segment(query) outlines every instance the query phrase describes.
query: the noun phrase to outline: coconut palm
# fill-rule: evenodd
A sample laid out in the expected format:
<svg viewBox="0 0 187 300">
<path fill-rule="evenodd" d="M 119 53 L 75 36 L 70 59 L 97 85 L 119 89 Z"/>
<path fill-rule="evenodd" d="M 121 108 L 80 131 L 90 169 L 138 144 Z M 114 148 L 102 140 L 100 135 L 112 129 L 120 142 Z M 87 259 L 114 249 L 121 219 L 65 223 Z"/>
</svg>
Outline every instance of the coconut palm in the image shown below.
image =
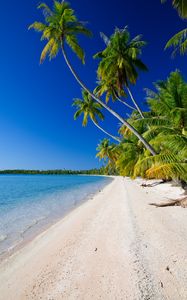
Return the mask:
<svg viewBox="0 0 187 300">
<path fill-rule="evenodd" d="M 184 80 L 180 72 L 176 71 L 172 72 L 166 81 L 159 81 L 155 84 L 156 92 L 151 91 L 147 89 L 147 101 L 153 113 L 160 117 L 164 117 L 169 120 L 173 127 L 179 130 L 183 133 L 187 130 L 187 84 Z"/>
<path fill-rule="evenodd" d="M 107 104 L 110 98 L 111 98 L 113 102 L 118 101 L 127 107 L 132 110 L 137 110 L 132 106 L 130 105 L 125 101 L 120 98 L 121 96 L 125 97 L 126 95 L 124 91 L 122 91 L 120 96 L 118 94 L 118 92 L 116 88 L 116 83 L 114 79 L 109 79 L 111 80 L 104 79 L 106 80 L 99 80 L 97 84 L 98 84 L 96 88 L 94 90 L 94 94 L 96 94 L 96 96 L 101 97 L 105 92 L 106 94 L 105 100 Z"/>
<path fill-rule="evenodd" d="M 108 175 L 109 174 L 117 174 L 116 166 L 116 162 L 118 158 L 119 152 L 119 146 L 110 142 L 108 139 L 103 139 L 98 146 L 96 150 L 98 151 L 96 157 L 99 157 L 100 160 L 104 160 L 104 161 L 106 164 L 105 169 Z"/>
<path fill-rule="evenodd" d="M 174 57 L 178 51 L 181 55 L 185 55 L 183 54 L 187 53 L 187 28 L 185 28 L 173 36 L 167 43 L 165 47 L 165 49 L 172 47 L 174 48 L 172 55 Z M 187 1 L 185 0 L 173 0 L 172 3 L 172 4 L 176 10 L 177 9 L 178 12 L 180 17 L 184 19 L 186 19 L 187 17 Z M 161 2 L 166 2 L 166 0 L 161 0 Z"/>
<path fill-rule="evenodd" d="M 47 43 L 44 48 L 42 52 L 40 61 L 43 62 L 48 55 L 50 59 L 54 58 L 58 53 L 61 50 L 66 63 L 76 80 L 84 90 L 88 92 L 91 96 L 96 101 L 123 124 L 127 126 L 142 142 L 147 149 L 154 155 L 157 153 L 154 150 L 138 132 L 123 118 L 104 103 L 86 87 L 77 74 L 71 64 L 67 56 L 65 48 L 65 43 L 69 46 L 81 60 L 84 63 L 85 56 L 83 51 L 78 42 L 77 35 L 82 34 L 90 36 L 91 34 L 89 30 L 85 28 L 84 23 L 78 21 L 73 10 L 67 2 L 63 1 L 53 1 L 53 7 L 52 9 L 44 3 L 40 4 L 39 8 L 43 10 L 44 18 L 44 23 L 40 22 L 35 22 L 28 28 L 32 28 L 37 31 L 42 32 L 42 40 L 47 40 Z"/>
<path fill-rule="evenodd" d="M 114 34 L 108 39 L 103 33 L 102 36 L 104 39 L 106 44 L 106 48 L 102 52 L 98 52 L 94 57 L 97 58 L 101 58 L 98 69 L 98 76 L 100 80 L 113 80 L 115 83 L 115 87 L 117 91 L 117 94 L 121 95 L 125 86 L 126 91 L 127 90 L 132 101 L 142 118 L 143 118 L 142 112 L 134 98 L 129 88 L 129 84 L 135 84 L 137 80 L 138 76 L 138 70 L 146 71 L 148 69 L 139 58 L 142 48 L 146 43 L 141 40 L 141 35 L 137 36 L 131 40 L 129 31 L 126 26 L 123 30 L 116 28 Z"/>
<path fill-rule="evenodd" d="M 181 55 L 183 55 L 187 53 L 187 28 L 182 30 L 173 36 L 167 43 L 165 47 L 165 49 L 167 49 L 171 47 L 175 48 L 174 49 L 172 52 L 172 58 L 173 56 L 174 58 L 178 51 Z"/>
<path fill-rule="evenodd" d="M 134 169 L 136 165 L 141 156 L 142 158 L 144 157 L 143 154 L 144 152 L 141 146 L 139 145 L 138 145 L 137 141 L 131 140 L 129 139 L 127 140 L 121 144 L 120 151 L 118 158 L 116 162 L 116 167 L 120 175 L 124 176 L 128 176 L 134 178 Z"/>
<path fill-rule="evenodd" d="M 172 4 L 175 9 L 177 9 L 178 13 L 179 13 L 180 17 L 185 18 L 187 18 L 187 4 L 186 0 L 172 0 Z M 161 0 L 162 3 L 166 2 L 168 0 Z"/>
<path fill-rule="evenodd" d="M 117 148 L 116 144 L 111 144 L 109 140 L 110 139 L 103 139 L 98 146 L 97 149 L 98 152 L 96 156 L 100 158 L 100 159 L 109 160 L 113 162 L 115 162 L 117 160 L 118 154 L 118 146 Z"/>
<path fill-rule="evenodd" d="M 120 129 L 120 133 L 125 139 L 115 148 L 117 155 L 113 160 L 113 164 L 121 176 L 129 176 L 133 178 L 140 176 L 146 178 L 155 178 L 167 180 L 174 179 L 178 179 L 187 182 L 187 85 L 179 71 L 171 73 L 167 80 L 157 82 L 155 85 L 156 91 L 147 90 L 147 101 L 151 111 L 144 113 L 145 119 L 140 119 L 134 112 L 128 122 L 133 125 L 156 150 L 159 154 L 152 156 L 150 154 L 142 145 L 137 138 L 128 128 L 122 125 Z M 109 142 L 103 142 L 100 148 L 99 157 L 109 158 L 112 154 Z"/>
<path fill-rule="evenodd" d="M 80 115 L 83 115 L 83 120 L 82 125 L 85 126 L 87 125 L 88 121 L 89 117 L 97 128 L 98 128 L 107 135 L 109 136 L 116 141 L 118 142 L 122 141 L 120 139 L 112 135 L 106 131 L 98 124 L 97 117 L 101 120 L 104 120 L 104 116 L 101 111 L 102 107 L 99 103 L 98 103 L 89 95 L 87 91 L 83 90 L 82 91 L 82 99 L 76 98 L 75 100 L 74 98 L 73 107 L 74 105 L 77 109 L 77 110 L 74 115 L 74 119 L 76 120 Z"/>
<path fill-rule="evenodd" d="M 135 164 L 133 168 L 133 176 L 139 176 L 151 178 L 160 178 L 164 179 L 175 178 L 187 180 L 187 110 L 187 85 L 179 72 L 177 71 L 170 74 L 169 78 L 165 81 L 160 81 L 155 84 L 156 92 L 154 91 L 147 90 L 148 95 L 147 100 L 151 110 L 147 115 L 145 119 L 132 119 L 128 121 L 152 144 L 159 154 L 153 157 L 152 157 L 142 149 L 139 148 L 141 146 L 138 141 L 133 140 L 133 142 L 139 149 L 139 157 L 137 161 L 134 160 Z M 125 137 L 132 140 L 132 136 L 128 129 L 122 127 L 120 131 Z M 122 162 L 125 161 L 126 156 L 124 151 L 122 158 Z M 128 156 L 128 162 L 133 161 Z M 134 157 L 133 151 L 132 153 L 133 160 Z M 129 156 L 131 152 L 127 152 Z"/>
<path fill-rule="evenodd" d="M 119 171 L 120 175 L 127 176 L 134 178 L 138 176 L 145 178 L 172 179 L 176 179 L 187 180 L 187 159 L 186 161 L 187 153 L 187 136 L 180 134 L 176 134 L 176 130 L 171 128 L 169 133 L 169 127 L 163 126 L 152 126 L 148 122 L 150 129 L 145 131 L 143 135 L 145 135 L 149 141 L 154 147 L 158 152 L 159 154 L 152 156 L 145 150 L 141 146 L 138 140 L 132 139 L 132 135 L 127 130 L 127 134 L 123 134 L 127 139 L 127 141 L 121 144 L 121 150 L 116 163 L 117 170 Z"/>
</svg>

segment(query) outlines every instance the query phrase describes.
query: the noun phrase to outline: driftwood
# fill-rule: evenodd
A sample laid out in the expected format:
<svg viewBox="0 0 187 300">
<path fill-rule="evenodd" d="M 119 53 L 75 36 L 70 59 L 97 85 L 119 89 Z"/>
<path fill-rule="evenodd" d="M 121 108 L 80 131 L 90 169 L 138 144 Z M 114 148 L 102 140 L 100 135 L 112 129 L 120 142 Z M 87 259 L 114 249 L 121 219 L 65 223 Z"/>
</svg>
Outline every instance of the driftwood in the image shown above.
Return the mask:
<svg viewBox="0 0 187 300">
<path fill-rule="evenodd" d="M 185 196 L 184 198 L 175 200 L 171 200 L 167 202 L 162 203 L 158 204 L 160 203 L 151 203 L 148 205 L 152 205 L 156 207 L 161 207 L 176 206 L 180 206 L 184 208 L 187 208 L 187 197 Z"/>
<path fill-rule="evenodd" d="M 151 184 L 142 183 L 141 186 L 144 187 L 152 187 L 162 184 L 166 182 L 166 180 L 163 180 L 163 181 L 151 183 Z"/>
</svg>

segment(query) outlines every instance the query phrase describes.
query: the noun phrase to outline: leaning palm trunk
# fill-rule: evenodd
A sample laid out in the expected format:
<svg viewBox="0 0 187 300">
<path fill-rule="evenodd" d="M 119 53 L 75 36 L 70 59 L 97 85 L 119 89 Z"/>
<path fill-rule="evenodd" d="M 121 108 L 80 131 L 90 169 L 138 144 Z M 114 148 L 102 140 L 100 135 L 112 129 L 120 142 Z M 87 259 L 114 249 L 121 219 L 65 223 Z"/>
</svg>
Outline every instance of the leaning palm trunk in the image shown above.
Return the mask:
<svg viewBox="0 0 187 300">
<path fill-rule="evenodd" d="M 137 109 L 133 107 L 124 101 L 122 100 L 116 95 L 116 99 L 124 105 L 133 110 L 135 110 Z"/>
<path fill-rule="evenodd" d="M 128 104 L 124 101 L 119 98 L 117 98 L 118 101 L 122 103 L 122 104 L 126 106 L 132 110 L 137 110 L 135 108 Z"/>
<path fill-rule="evenodd" d="M 131 99 L 139 113 L 142 119 L 143 118 L 144 118 L 143 114 L 140 108 L 134 98 L 128 86 L 127 89 L 127 90 L 129 94 Z"/>
<path fill-rule="evenodd" d="M 116 141 L 120 143 L 122 141 L 116 137 L 112 135 L 106 131 L 101 127 L 99 126 L 97 122 L 95 122 L 92 118 L 92 121 L 97 128 L 98 128 L 107 135 L 109 136 Z"/>
<path fill-rule="evenodd" d="M 90 96 L 109 112 L 115 117 L 131 131 L 136 135 L 139 140 L 143 143 L 146 149 L 149 150 L 152 155 L 156 155 L 156 153 L 152 146 L 140 135 L 136 129 L 132 126 L 124 119 L 109 107 L 93 94 L 84 84 L 78 76 L 74 70 L 72 66 L 67 57 L 63 44 L 62 45 L 62 53 L 64 57 L 66 63 L 76 80 L 84 90 L 88 92 Z"/>
</svg>

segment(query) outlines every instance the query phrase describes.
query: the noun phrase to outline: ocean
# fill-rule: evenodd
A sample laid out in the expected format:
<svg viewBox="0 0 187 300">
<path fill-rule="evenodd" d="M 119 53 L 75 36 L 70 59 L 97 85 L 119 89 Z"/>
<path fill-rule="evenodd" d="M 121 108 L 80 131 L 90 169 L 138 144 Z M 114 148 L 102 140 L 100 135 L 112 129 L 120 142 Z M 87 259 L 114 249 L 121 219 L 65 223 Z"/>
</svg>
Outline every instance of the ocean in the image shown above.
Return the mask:
<svg viewBox="0 0 187 300">
<path fill-rule="evenodd" d="M 69 175 L 0 175 L 0 258 L 10 254 L 22 245 L 22 244 L 50 226 L 62 218 L 67 213 L 103 188 L 106 185 L 112 181 L 111 178 L 99 176 Z"/>
</svg>

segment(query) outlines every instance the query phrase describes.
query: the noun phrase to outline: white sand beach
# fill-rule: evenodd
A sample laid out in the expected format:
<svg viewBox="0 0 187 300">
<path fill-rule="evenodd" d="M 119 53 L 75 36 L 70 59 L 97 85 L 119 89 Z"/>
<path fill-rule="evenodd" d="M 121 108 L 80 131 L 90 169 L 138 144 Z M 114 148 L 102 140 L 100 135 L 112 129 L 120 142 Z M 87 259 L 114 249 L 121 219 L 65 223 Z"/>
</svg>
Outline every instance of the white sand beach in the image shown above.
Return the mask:
<svg viewBox="0 0 187 300">
<path fill-rule="evenodd" d="M 182 189 L 174 187 L 167 183 L 153 187 L 141 187 L 142 180 L 133 180 L 117 177 L 98 194 L 71 212 L 59 222 L 33 240 L 12 256 L 2 262 L 0 266 L 0 300 L 45 299 L 65 299 L 78 300 L 101 299 L 107 300 L 122 299 L 134 300 L 139 299 L 161 299 L 182 300 L 187 298 L 187 209 L 179 207 L 169 207 L 157 208 L 148 204 L 152 202 L 160 202 L 167 199 L 174 199 L 182 195 Z"/>
</svg>

